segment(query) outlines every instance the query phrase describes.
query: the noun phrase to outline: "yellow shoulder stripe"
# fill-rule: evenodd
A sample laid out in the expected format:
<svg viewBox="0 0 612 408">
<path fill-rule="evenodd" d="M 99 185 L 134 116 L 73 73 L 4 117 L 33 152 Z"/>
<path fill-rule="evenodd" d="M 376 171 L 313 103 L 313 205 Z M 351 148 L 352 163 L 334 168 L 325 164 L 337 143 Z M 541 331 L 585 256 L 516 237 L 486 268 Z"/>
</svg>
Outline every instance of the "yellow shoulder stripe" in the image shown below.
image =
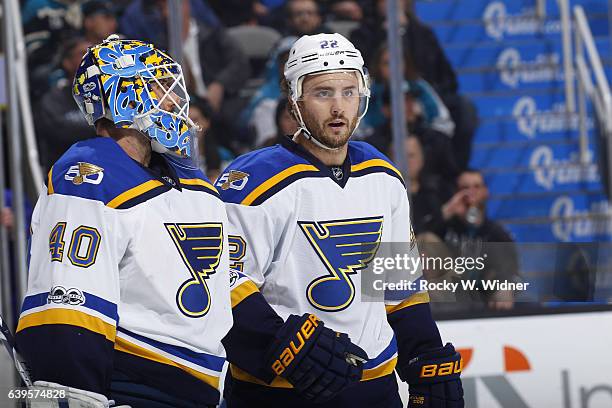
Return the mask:
<svg viewBox="0 0 612 408">
<path fill-rule="evenodd" d="M 53 185 L 52 178 L 53 167 L 50 168 L 48 175 L 48 195 L 50 195 L 54 194 L 54 189 Z"/>
<path fill-rule="evenodd" d="M 236 306 L 245 299 L 252 294 L 259 291 L 258 287 L 251 281 L 249 280 L 242 283 L 235 288 L 231 290 L 231 305 L 233 309 Z"/>
<path fill-rule="evenodd" d="M 386 161 L 382 159 L 371 159 L 355 165 L 351 165 L 351 172 L 355 172 L 361 170 L 372 167 L 384 167 L 389 169 L 396 173 L 403 181 L 403 178 L 401 174 L 393 165 Z"/>
<path fill-rule="evenodd" d="M 269 179 L 260 185 L 245 197 L 241 204 L 246 205 L 250 205 L 260 196 L 280 182 L 293 175 L 300 172 L 311 171 L 319 171 L 315 166 L 308 164 L 299 164 L 290 167 L 282 171 Z"/>
<path fill-rule="evenodd" d="M 216 193 L 217 193 L 217 191 L 215 187 L 211 184 L 201 179 L 184 179 L 180 178 L 179 181 L 181 184 L 188 185 L 197 185 L 202 186 Z"/>
<path fill-rule="evenodd" d="M 122 204 L 155 188 L 163 185 L 163 183 L 157 180 L 150 180 L 126 191 L 119 195 L 109 202 L 107 204 L 108 207 L 115 208 L 119 207 Z"/>
<path fill-rule="evenodd" d="M 178 368 L 184 371 L 203 382 L 207 383 L 217 389 L 219 388 L 219 377 L 212 376 L 198 371 L 184 365 L 171 360 L 168 358 L 152 351 L 146 349 L 117 336 L 114 348 L 119 351 L 134 355 L 141 358 Z"/>
<path fill-rule="evenodd" d="M 420 292 L 412 295 L 400 303 L 396 305 L 387 305 L 386 310 L 387 314 L 389 314 L 408 307 L 419 304 L 428 303 L 430 300 L 428 292 Z"/>
<path fill-rule="evenodd" d="M 104 335 L 110 341 L 115 341 L 116 327 L 98 318 L 80 311 L 69 309 L 53 308 L 29 314 L 20 318 L 18 323 L 17 332 L 32 327 L 50 324 L 61 324 L 82 327 L 91 331 Z"/>
</svg>

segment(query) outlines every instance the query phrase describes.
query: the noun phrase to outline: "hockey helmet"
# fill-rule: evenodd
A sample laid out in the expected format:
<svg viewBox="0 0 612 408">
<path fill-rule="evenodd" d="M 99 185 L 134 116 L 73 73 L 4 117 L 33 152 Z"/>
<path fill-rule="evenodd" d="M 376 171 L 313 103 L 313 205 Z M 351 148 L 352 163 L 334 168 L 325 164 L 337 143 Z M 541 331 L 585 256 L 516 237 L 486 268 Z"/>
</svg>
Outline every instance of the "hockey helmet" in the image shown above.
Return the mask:
<svg viewBox="0 0 612 408">
<path fill-rule="evenodd" d="M 303 36 L 295 42 L 291 49 L 285 67 L 284 74 L 289 86 L 289 97 L 296 111 L 300 128 L 298 132 L 302 131 L 305 135 L 322 148 L 331 149 L 313 138 L 303 121 L 297 102 L 303 98 L 303 82 L 307 75 L 325 74 L 331 71 L 357 74 L 359 84 L 358 89 L 359 105 L 357 127 L 360 121 L 366 114 L 370 96 L 369 77 L 361 53 L 350 41 L 340 34 L 320 34 Z"/>
</svg>

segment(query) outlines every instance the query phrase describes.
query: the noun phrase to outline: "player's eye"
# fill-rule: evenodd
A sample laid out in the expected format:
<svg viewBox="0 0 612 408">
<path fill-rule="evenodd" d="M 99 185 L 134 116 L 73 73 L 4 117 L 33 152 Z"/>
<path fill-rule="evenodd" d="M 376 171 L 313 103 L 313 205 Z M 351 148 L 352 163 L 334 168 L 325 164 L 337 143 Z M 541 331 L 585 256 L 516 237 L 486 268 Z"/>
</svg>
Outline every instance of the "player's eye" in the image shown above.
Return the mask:
<svg viewBox="0 0 612 408">
<path fill-rule="evenodd" d="M 314 96 L 320 98 L 329 98 L 332 96 L 332 92 L 329 90 L 319 90 L 315 92 Z"/>
<path fill-rule="evenodd" d="M 351 97 L 355 96 L 356 93 L 354 89 L 350 88 L 352 89 L 345 89 L 343 92 L 343 97 Z"/>
</svg>

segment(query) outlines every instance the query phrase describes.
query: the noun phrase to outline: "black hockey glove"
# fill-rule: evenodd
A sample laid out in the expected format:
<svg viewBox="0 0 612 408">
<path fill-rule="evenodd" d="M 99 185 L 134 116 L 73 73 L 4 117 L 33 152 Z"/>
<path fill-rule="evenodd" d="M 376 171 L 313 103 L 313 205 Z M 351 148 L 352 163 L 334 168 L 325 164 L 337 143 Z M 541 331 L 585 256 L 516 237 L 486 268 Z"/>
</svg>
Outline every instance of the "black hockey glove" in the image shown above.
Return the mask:
<svg viewBox="0 0 612 408">
<path fill-rule="evenodd" d="M 313 314 L 304 314 L 303 316 L 291 315 L 276 334 L 276 341 L 269 350 L 267 359 L 269 367 L 277 375 L 286 379 L 302 397 L 316 403 L 327 401 L 350 385 L 360 381 L 363 370 L 363 363 L 367 361 L 367 354 L 359 347 L 352 343 L 347 335 L 343 333 L 338 333 L 328 328 Z"/>
<path fill-rule="evenodd" d="M 408 408 L 464 408 L 463 390 L 460 378 L 462 367 L 461 355 L 456 351 L 451 343 L 447 343 L 446 346 L 427 351 L 410 360 L 406 366 L 396 368 L 401 379 L 409 384 L 409 399 Z"/>
</svg>

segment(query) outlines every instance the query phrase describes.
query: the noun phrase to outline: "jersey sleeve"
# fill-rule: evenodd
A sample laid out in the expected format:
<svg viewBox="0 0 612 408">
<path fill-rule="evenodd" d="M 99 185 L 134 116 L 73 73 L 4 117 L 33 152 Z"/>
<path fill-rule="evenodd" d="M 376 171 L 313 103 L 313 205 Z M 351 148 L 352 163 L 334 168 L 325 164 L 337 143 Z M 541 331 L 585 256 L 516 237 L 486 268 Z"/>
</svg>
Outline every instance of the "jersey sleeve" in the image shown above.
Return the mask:
<svg viewBox="0 0 612 408">
<path fill-rule="evenodd" d="M 403 366 L 420 351 L 442 345 L 437 325 L 433 319 L 429 305 L 429 296 L 427 292 L 416 289 L 393 294 L 385 299 L 387 319 L 396 336 L 398 348 L 398 366 Z M 404 251 L 408 251 L 410 257 L 419 258 L 419 252 L 414 233 L 411 225 L 409 203 L 405 189 L 401 193 L 395 201 L 397 203 L 392 215 L 392 228 L 391 239 L 393 243 L 405 243 L 399 246 Z M 404 276 L 400 278 L 416 282 L 423 278 L 420 266 L 409 276 Z"/>
<path fill-rule="evenodd" d="M 233 326 L 223 340 L 223 344 L 226 350 L 227 360 L 235 366 L 264 381 L 269 382 L 275 377 L 265 365 L 265 352 L 275 340 L 275 334 L 283 324 L 283 320 L 276 313 L 267 302 L 255 284 L 245 275 L 235 270 L 231 270 L 230 276 L 231 299 L 233 319 Z"/>
<path fill-rule="evenodd" d="M 105 394 L 112 370 L 113 350 L 118 319 L 119 285 L 118 266 L 127 244 L 116 210 L 104 206 L 102 202 L 49 192 L 41 196 L 35 210 L 32 226 L 28 284 L 26 296 L 23 302 L 16 335 L 18 347 L 28 362 L 35 380 L 45 380 Z"/>
<path fill-rule="evenodd" d="M 274 229 L 274 221 L 264 206 L 249 206 L 227 202 L 226 207 L 230 225 L 230 262 L 231 267 L 248 276 L 253 283 L 259 287 L 263 285 L 265 280 L 264 273 L 270 266 L 272 262 L 277 239 Z"/>
</svg>

